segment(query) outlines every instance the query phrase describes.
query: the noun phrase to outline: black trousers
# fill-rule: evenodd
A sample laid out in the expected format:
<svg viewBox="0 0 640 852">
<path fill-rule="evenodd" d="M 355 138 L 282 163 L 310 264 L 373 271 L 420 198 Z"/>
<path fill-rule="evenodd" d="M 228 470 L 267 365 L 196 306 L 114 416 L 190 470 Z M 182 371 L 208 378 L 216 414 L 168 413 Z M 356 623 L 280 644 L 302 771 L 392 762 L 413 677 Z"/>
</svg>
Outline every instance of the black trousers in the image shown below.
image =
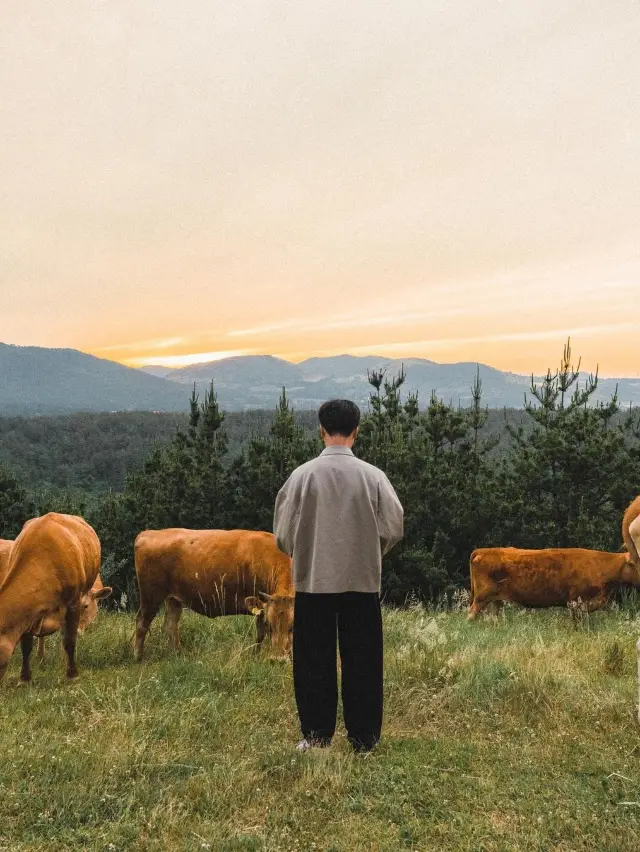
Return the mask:
<svg viewBox="0 0 640 852">
<path fill-rule="evenodd" d="M 338 700 L 336 638 L 339 646 L 342 672 L 342 696 L 344 720 L 349 740 L 356 750 L 372 749 L 380 738 L 383 710 L 383 642 L 380 600 L 378 593 L 349 592 L 332 594 L 297 593 L 295 597 L 293 652 L 293 673 L 295 694 L 302 732 L 305 739 L 329 742 L 335 733 Z"/>
</svg>

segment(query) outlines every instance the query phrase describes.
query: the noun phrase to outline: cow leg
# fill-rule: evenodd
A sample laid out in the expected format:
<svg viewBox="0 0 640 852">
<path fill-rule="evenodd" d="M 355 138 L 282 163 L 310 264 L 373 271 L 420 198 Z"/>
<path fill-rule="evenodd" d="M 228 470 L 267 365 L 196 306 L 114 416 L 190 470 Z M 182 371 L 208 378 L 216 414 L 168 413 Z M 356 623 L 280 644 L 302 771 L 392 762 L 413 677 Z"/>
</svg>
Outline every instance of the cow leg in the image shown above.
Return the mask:
<svg viewBox="0 0 640 852">
<path fill-rule="evenodd" d="M 141 601 L 140 607 L 136 617 L 136 626 L 134 646 L 134 654 L 136 662 L 141 662 L 143 657 L 145 639 L 150 626 L 160 607 L 161 600 L 151 606 Z"/>
<path fill-rule="evenodd" d="M 182 611 L 182 603 L 175 598 L 169 597 L 165 601 L 165 612 L 163 628 L 169 636 L 175 650 L 179 652 L 181 647 L 180 643 L 179 621 Z"/>
<path fill-rule="evenodd" d="M 22 655 L 22 664 L 20 676 L 20 682 L 27 683 L 31 680 L 30 657 L 33 646 L 33 636 L 29 634 L 24 634 L 20 639 Z"/>
<path fill-rule="evenodd" d="M 7 670 L 9 662 L 14 650 L 14 643 L 10 641 L 7 637 L 5 637 L 0 634 L 0 681 L 2 680 Z"/>
<path fill-rule="evenodd" d="M 45 655 L 45 641 L 44 637 L 39 637 L 37 644 L 37 658 L 40 663 L 42 663 L 44 659 Z"/>
<path fill-rule="evenodd" d="M 470 605 L 468 611 L 467 620 L 475 620 L 480 613 L 481 612 L 481 608 L 474 599 L 474 603 Z"/>
<path fill-rule="evenodd" d="M 598 610 L 602 608 L 607 604 L 608 596 L 604 590 L 602 592 L 588 600 L 586 603 L 586 608 L 589 613 Z"/>
<path fill-rule="evenodd" d="M 481 613 L 485 610 L 488 605 L 492 603 L 491 601 L 483 598 L 479 595 L 476 594 L 474 598 L 473 604 L 469 607 L 468 616 L 467 615 L 468 620 L 474 620 Z"/>
<path fill-rule="evenodd" d="M 67 657 L 67 670 L 66 674 L 68 679 L 72 679 L 78 676 L 78 671 L 75 658 L 75 654 L 80 611 L 74 607 L 69 607 L 66 612 L 62 629 L 63 637 L 63 647 Z"/>
</svg>

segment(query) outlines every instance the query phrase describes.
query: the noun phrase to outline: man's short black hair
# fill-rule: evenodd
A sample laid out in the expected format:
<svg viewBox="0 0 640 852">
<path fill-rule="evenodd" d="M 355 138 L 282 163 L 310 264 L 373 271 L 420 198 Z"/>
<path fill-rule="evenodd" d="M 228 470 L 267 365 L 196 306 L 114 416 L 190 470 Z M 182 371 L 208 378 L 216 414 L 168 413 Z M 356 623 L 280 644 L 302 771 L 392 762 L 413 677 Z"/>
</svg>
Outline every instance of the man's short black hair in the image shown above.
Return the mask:
<svg viewBox="0 0 640 852">
<path fill-rule="evenodd" d="M 330 436 L 341 435 L 344 437 L 349 437 L 359 425 L 361 415 L 360 410 L 356 404 L 350 400 L 340 399 L 334 399 L 326 402 L 319 408 L 319 418 L 320 424 Z"/>
</svg>

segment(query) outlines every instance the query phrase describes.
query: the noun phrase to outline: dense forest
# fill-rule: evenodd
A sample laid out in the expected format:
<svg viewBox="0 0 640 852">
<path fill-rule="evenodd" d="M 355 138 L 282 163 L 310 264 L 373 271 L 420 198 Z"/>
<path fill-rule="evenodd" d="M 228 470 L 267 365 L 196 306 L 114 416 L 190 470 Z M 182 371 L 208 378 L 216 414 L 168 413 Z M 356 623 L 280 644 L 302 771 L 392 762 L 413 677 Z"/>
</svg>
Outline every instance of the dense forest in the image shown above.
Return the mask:
<svg viewBox="0 0 640 852">
<path fill-rule="evenodd" d="M 424 403 L 405 389 L 405 376 L 370 373 L 371 398 L 355 449 L 357 455 L 387 471 L 405 508 L 405 539 L 384 561 L 383 587 L 388 600 L 402 603 L 410 593 L 431 598 L 463 585 L 468 579 L 468 554 L 479 545 L 511 545 L 524 547 L 579 546 L 607 550 L 619 550 L 621 514 L 629 501 L 640 492 L 640 419 L 635 411 L 620 412 L 615 395 L 608 403 L 588 404 L 597 387 L 597 376 L 581 383 L 567 345 L 559 368 L 533 387 L 525 409 L 518 412 L 490 412 L 482 405 L 482 384 L 478 377 L 473 389 L 473 404 L 468 410 L 453 407 L 433 396 Z M 141 529 L 166 527 L 270 529 L 275 494 L 293 469 L 319 452 L 315 412 L 294 413 L 283 390 L 275 412 L 256 411 L 226 415 L 220 410 L 213 387 L 200 398 L 194 391 L 185 416 L 143 414 L 0 420 L 0 446 L 7 463 L 0 470 L 0 536 L 14 537 L 26 518 L 53 509 L 83 514 L 96 528 L 104 545 L 103 579 L 135 601 L 131 544 Z"/>
<path fill-rule="evenodd" d="M 14 473 L 30 488 L 78 490 L 95 494 L 111 489 L 120 490 L 124 485 L 126 475 L 138 467 L 154 446 L 170 444 L 178 428 L 186 428 L 189 415 L 154 412 L 119 412 L 115 413 L 82 413 L 54 416 L 0 418 L 0 465 Z M 225 430 L 228 436 L 227 463 L 236 456 L 252 437 L 267 435 L 274 411 L 251 410 L 246 412 L 232 412 L 225 415 Z M 316 412 L 298 412 L 295 418 L 309 431 L 316 428 Z M 189 403 L 189 390 L 184 393 L 185 409 Z"/>
<path fill-rule="evenodd" d="M 116 413 L 77 413 L 68 415 L 0 418 L 0 465 L 15 474 L 27 487 L 40 490 L 60 489 L 85 492 L 96 495 L 107 490 L 120 490 L 124 486 L 126 475 L 140 466 L 153 447 L 170 443 L 178 428 L 186 428 L 189 415 L 155 412 L 120 412 Z M 226 412 L 224 423 L 228 441 L 228 449 L 222 462 L 227 467 L 253 437 L 267 437 L 274 415 L 274 410 L 253 409 L 242 412 Z M 482 431 L 483 437 L 500 434 L 501 438 L 492 452 L 499 454 L 507 451 L 510 441 L 504 430 L 506 422 L 513 426 L 527 423 L 521 409 L 489 410 Z M 310 435 L 317 432 L 317 415 L 315 411 L 294 411 L 295 421 Z M 185 390 L 185 408 L 188 404 L 189 392 Z"/>
</svg>

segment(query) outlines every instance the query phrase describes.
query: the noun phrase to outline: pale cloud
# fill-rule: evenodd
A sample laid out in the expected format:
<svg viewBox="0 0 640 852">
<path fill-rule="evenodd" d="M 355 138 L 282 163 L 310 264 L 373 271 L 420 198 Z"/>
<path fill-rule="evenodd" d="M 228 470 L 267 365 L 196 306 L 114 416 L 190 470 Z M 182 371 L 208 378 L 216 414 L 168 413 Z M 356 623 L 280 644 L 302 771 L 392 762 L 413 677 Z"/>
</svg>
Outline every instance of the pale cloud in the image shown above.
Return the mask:
<svg viewBox="0 0 640 852">
<path fill-rule="evenodd" d="M 338 318 L 329 318 L 311 321 L 307 318 L 293 320 L 283 323 L 229 331 L 226 335 L 230 337 L 263 335 L 277 331 L 294 330 L 299 333 L 306 333 L 316 331 L 329 331 L 337 329 L 352 329 L 367 328 L 386 325 L 395 326 L 427 320 L 439 319 L 463 314 L 466 309 L 460 308 L 418 312 L 390 313 L 384 315 L 364 316 L 360 315 Z"/>
<path fill-rule="evenodd" d="M 184 337 L 173 337 L 173 338 L 146 340 L 125 344 L 127 350 L 132 352 L 137 351 L 160 351 L 181 346 L 188 342 Z M 119 352 L 124 348 L 122 344 L 106 346 L 95 350 L 95 354 L 103 354 L 107 355 L 107 353 Z M 147 360 L 145 363 L 154 363 Z"/>
<path fill-rule="evenodd" d="M 537 341 L 554 341 L 560 345 L 570 338 L 580 338 L 587 335 L 596 335 L 614 333 L 634 332 L 640 335 L 640 322 L 626 322 L 610 324 L 528 331 L 459 337 L 432 338 L 393 343 L 381 343 L 363 347 L 354 347 L 353 352 L 360 355 L 369 354 L 377 354 L 382 351 L 399 352 L 409 352 L 427 347 L 434 350 L 445 349 L 453 349 L 461 345 Z"/>
</svg>

